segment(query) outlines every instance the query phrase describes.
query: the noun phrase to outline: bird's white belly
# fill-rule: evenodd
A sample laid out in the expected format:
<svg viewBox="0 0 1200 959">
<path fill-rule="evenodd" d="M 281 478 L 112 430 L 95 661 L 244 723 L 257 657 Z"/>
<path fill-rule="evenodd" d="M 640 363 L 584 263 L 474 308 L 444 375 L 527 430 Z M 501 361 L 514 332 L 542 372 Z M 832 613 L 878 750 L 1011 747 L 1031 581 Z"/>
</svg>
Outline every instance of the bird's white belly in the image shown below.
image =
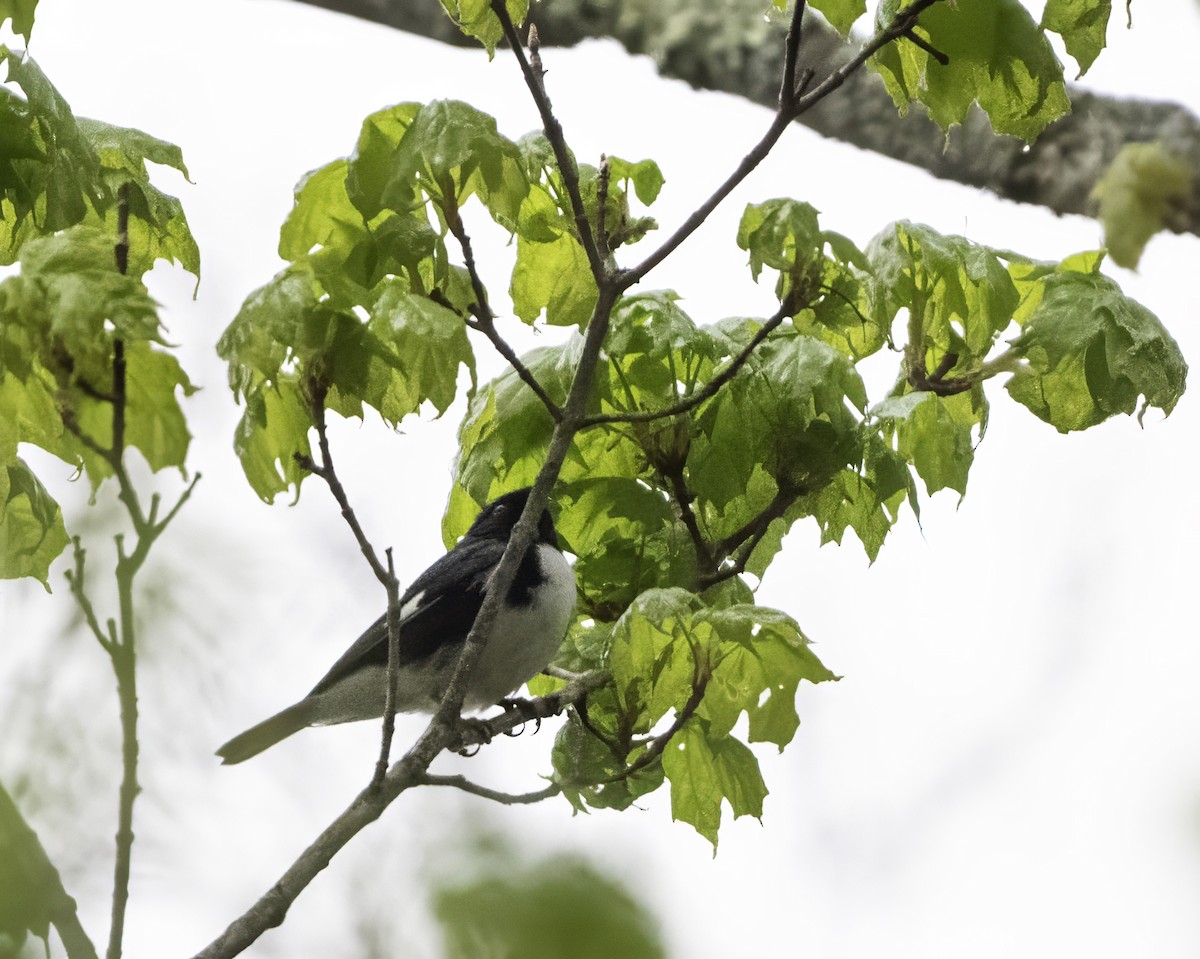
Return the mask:
<svg viewBox="0 0 1200 959">
<path fill-rule="evenodd" d="M 528 680 L 542 671 L 558 652 L 575 608 L 576 584 L 573 571 L 561 552 L 545 544 L 538 544 L 539 561 L 546 580 L 534 593 L 535 602 L 528 607 L 514 608 L 502 606 L 482 658 L 474 671 L 463 707 L 469 710 L 485 708 L 511 693 Z"/>
</svg>

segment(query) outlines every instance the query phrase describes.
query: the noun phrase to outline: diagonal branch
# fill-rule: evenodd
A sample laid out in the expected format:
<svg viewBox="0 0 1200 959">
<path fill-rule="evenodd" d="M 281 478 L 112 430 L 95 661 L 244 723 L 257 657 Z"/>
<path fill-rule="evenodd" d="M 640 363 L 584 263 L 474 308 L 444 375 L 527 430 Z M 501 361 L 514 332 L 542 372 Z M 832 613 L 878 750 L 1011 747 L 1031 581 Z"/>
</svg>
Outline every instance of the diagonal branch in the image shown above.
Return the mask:
<svg viewBox="0 0 1200 959">
<path fill-rule="evenodd" d="M 675 718 L 666 730 L 651 740 L 644 752 L 633 762 L 619 772 L 601 781 L 596 785 L 624 780 L 658 761 L 669 743 L 692 717 L 703 699 L 709 678 L 704 675 L 699 675 L 694 679 L 692 693 L 682 709 L 678 710 Z"/>
<path fill-rule="evenodd" d="M 562 411 L 501 335 L 495 324 L 495 315 L 489 304 L 486 288 L 476 266 L 470 237 L 466 232 L 460 214 L 454 203 L 452 191 L 444 191 L 447 198 L 442 214 L 449 230 L 459 243 L 476 298 L 471 312 L 476 321 L 467 325 L 485 335 L 504 358 L 541 401 L 556 422 L 561 419 Z"/>
<path fill-rule="evenodd" d="M 796 72 L 802 36 L 800 26 L 805 3 L 797 2 L 792 21 L 785 43 L 785 59 L 777 112 L 765 134 L 714 193 L 698 207 L 662 245 L 637 266 L 622 274 L 623 289 L 633 285 L 676 250 L 708 217 L 716 208 L 767 156 L 792 121 L 810 109 L 839 87 L 879 49 L 911 30 L 921 12 L 937 0 L 916 0 L 913 4 L 900 12 L 890 25 L 875 35 L 855 57 L 832 73 L 813 90 L 805 92 L 810 75 L 806 73 L 797 90 Z"/>
<path fill-rule="evenodd" d="M 544 132 L 553 149 L 571 205 L 577 231 L 594 277 L 599 282 L 607 271 L 595 239 L 581 195 L 577 167 L 574 159 L 567 147 L 561 125 L 554 113 L 545 89 L 540 62 L 539 44 L 536 27 L 530 27 L 530 49 L 534 64 L 527 58 L 521 39 L 507 10 L 505 0 L 491 0 L 491 7 L 499 19 L 506 38 L 516 58 L 542 120 Z"/>
<path fill-rule="evenodd" d="M 586 417 L 581 424 L 585 428 L 608 423 L 646 422 L 687 413 L 712 397 L 737 374 L 757 349 L 784 320 L 796 312 L 798 308 L 787 299 L 771 317 L 767 319 L 743 349 L 701 388 L 674 404 L 657 410 L 596 414 Z"/>
<path fill-rule="evenodd" d="M 388 566 L 384 567 L 358 520 L 334 466 L 328 437 L 325 404 L 326 386 L 315 381 L 307 381 L 304 392 L 310 405 L 309 413 L 317 432 L 321 461 L 319 465 L 308 455 L 296 453 L 295 458 L 298 464 L 324 481 L 334 497 L 363 554 L 377 579 L 385 589 L 387 597 L 387 612 L 388 658 L 384 713 L 382 718 L 380 755 L 369 788 L 378 788 L 390 757 L 396 710 L 396 690 L 398 681 L 399 617 L 400 595 L 398 581 L 394 573 L 391 550 L 387 551 Z"/>
</svg>

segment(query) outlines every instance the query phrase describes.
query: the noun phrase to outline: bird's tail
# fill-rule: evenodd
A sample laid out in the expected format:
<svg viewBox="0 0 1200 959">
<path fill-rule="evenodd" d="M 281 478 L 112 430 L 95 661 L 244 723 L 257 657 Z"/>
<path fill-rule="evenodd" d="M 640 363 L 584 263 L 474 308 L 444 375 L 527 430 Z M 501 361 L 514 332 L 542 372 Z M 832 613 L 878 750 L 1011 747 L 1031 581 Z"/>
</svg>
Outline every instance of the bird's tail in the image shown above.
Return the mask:
<svg viewBox="0 0 1200 959">
<path fill-rule="evenodd" d="M 234 737 L 215 752 L 228 765 L 240 763 L 256 755 L 311 724 L 310 710 L 308 701 L 301 701 L 283 710 Z"/>
</svg>

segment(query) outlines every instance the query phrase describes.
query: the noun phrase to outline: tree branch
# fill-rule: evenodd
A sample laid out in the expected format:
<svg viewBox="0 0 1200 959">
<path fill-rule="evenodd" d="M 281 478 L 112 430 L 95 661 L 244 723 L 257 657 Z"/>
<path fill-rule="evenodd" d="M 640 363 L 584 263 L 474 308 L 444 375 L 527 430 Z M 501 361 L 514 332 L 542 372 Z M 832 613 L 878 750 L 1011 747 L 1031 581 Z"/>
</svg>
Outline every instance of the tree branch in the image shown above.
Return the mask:
<svg viewBox="0 0 1200 959">
<path fill-rule="evenodd" d="M 562 411 L 500 334 L 495 324 L 495 316 L 489 304 L 486 288 L 477 268 L 470 239 L 451 194 L 442 210 L 449 231 L 459 243 L 476 298 L 472 312 L 476 322 L 468 325 L 485 335 L 504 358 L 541 401 L 556 422 L 561 419 Z"/>
<path fill-rule="evenodd" d="M 847 94 L 804 113 L 797 121 L 817 132 L 927 171 L 935 176 L 992 192 L 1002 198 L 1043 206 L 1059 214 L 1092 215 L 1091 191 L 1124 144 L 1161 141 L 1189 162 L 1200 178 L 1200 119 L 1177 103 L 1101 96 L 1069 86 L 1073 113 L 1055 122 L 1031 145 L 993 132 L 985 114 L 973 107 L 962 126 L 945 133 L 919 109 L 901 118 L 878 76 L 864 71 L 847 78 Z M 537 6 L 544 45 L 568 47 L 587 39 L 612 38 L 631 55 L 651 56 L 663 77 L 680 79 L 697 88 L 719 90 L 774 109 L 780 88 L 778 72 L 769 66 L 784 30 L 749 16 L 738 22 L 725 17 L 717 27 L 701 4 L 634 3 L 629 0 L 557 0 Z M 298 0 L 449 44 L 474 46 L 437 7 L 421 0 Z M 805 61 L 823 76 L 847 62 L 853 51 L 823 20 L 810 15 L 805 22 Z M 1167 228 L 1200 236 L 1200 204 L 1194 204 Z"/>
<path fill-rule="evenodd" d="M 233 921 L 222 935 L 196 954 L 195 959 L 230 959 L 245 950 L 265 931 L 282 923 L 291 905 L 303 890 L 353 837 L 382 814 L 383 810 L 403 792 L 421 782 L 430 763 L 443 750 L 486 740 L 516 727 L 531 717 L 545 718 L 557 714 L 607 681 L 607 675 L 598 671 L 586 674 L 554 693 L 531 700 L 524 715 L 512 710 L 480 724 L 481 730 L 449 728 L 434 721 L 405 756 L 392 765 L 379 788 L 366 787 L 297 859 L 262 897 L 241 916 Z"/>
<path fill-rule="evenodd" d="M 553 783 L 542 789 L 522 794 L 511 794 L 491 789 L 474 783 L 459 775 L 443 776 L 426 774 L 418 779 L 416 784 L 421 785 L 452 787 L 504 805 L 519 805 L 536 803 L 559 794 L 562 790 L 560 786 Z"/>
<path fill-rule="evenodd" d="M 311 456 L 295 453 L 295 460 L 303 468 L 325 482 L 335 499 L 345 520 L 377 580 L 386 587 L 389 581 L 387 570 L 378 557 L 349 502 L 348 497 L 334 467 L 328 439 L 324 400 L 326 390 L 322 385 L 309 383 L 306 390 L 310 406 L 310 415 L 317 433 L 321 462 L 316 462 Z"/>
<path fill-rule="evenodd" d="M 768 130 L 728 177 L 700 207 L 695 210 L 667 240 L 641 263 L 624 274 L 625 287 L 637 282 L 678 248 L 707 218 L 715 209 L 766 157 L 792 121 L 810 109 L 843 84 L 848 76 L 858 70 L 876 51 L 911 30 L 921 12 L 937 0 L 917 0 L 900 12 L 889 26 L 878 33 L 846 64 L 836 70 L 810 92 L 799 92 L 796 88 L 796 71 L 802 37 L 801 22 L 805 6 L 803 0 L 797 1 L 786 40 L 782 82 L 779 90 L 777 112 Z M 806 88 L 810 73 L 801 85 Z"/>
<path fill-rule="evenodd" d="M 561 125 L 553 113 L 550 101 L 546 93 L 540 66 L 539 42 L 536 27 L 530 27 L 530 48 L 532 56 L 538 59 L 536 71 L 526 57 L 521 40 L 507 10 L 505 0 L 491 0 L 491 7 L 499 19 L 506 37 L 516 58 L 542 120 L 544 133 L 551 144 L 570 200 L 577 231 L 594 276 L 599 282 L 606 270 L 587 217 L 580 190 L 577 166 L 567 147 Z"/>
<path fill-rule="evenodd" d="M 387 681 L 384 713 L 382 718 L 380 751 L 369 789 L 380 789 L 390 755 L 394 731 L 394 720 L 396 712 L 396 692 L 398 685 L 399 635 L 400 629 L 399 614 L 400 600 L 399 583 L 395 575 L 391 550 L 387 550 L 387 567 L 383 566 L 349 502 L 348 497 L 334 466 L 328 435 L 325 405 L 326 386 L 310 380 L 303 389 L 309 404 L 310 417 L 317 432 L 321 463 L 317 463 L 309 456 L 299 453 L 294 454 L 297 463 L 324 481 L 329 488 L 373 573 L 385 590 L 387 597 L 386 609 L 388 648 Z"/>
<path fill-rule="evenodd" d="M 675 718 L 667 730 L 652 739 L 638 759 L 616 774 L 605 779 L 595 785 L 621 781 L 648 767 L 659 760 L 667 745 L 692 717 L 702 701 L 708 682 L 708 676 L 698 674 L 694 679 L 692 693 L 682 709 L 678 710 Z"/>
<path fill-rule="evenodd" d="M 656 410 L 598 414 L 585 417 L 581 424 L 581 429 L 608 423 L 647 422 L 688 412 L 712 397 L 739 372 L 755 351 L 783 321 L 797 311 L 796 305 L 789 300 L 784 302 L 774 314 L 766 320 L 745 347 L 700 389 L 672 405 Z"/>
</svg>

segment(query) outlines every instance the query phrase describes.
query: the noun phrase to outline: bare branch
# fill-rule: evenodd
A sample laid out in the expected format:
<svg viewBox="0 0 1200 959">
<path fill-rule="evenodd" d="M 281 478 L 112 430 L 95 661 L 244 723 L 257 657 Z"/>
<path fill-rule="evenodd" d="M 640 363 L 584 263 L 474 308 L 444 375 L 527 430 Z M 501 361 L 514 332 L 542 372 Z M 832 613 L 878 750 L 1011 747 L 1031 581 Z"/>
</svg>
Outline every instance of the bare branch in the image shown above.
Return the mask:
<svg viewBox="0 0 1200 959">
<path fill-rule="evenodd" d="M 415 784 L 423 785 L 452 787 L 504 805 L 519 805 L 536 803 L 559 794 L 562 790 L 560 786 L 553 783 L 542 789 L 522 794 L 511 794 L 491 789 L 474 783 L 462 776 L 454 775 L 449 776 L 426 774 Z"/>
<path fill-rule="evenodd" d="M 451 195 L 442 211 L 449 230 L 459 243 L 476 298 L 472 313 L 476 321 L 468 325 L 484 334 L 498 351 L 541 401 L 556 422 L 561 419 L 562 411 L 500 334 L 495 324 L 495 315 L 490 307 L 486 289 L 476 265 L 471 242 Z"/>
<path fill-rule="evenodd" d="M 324 481 L 329 488 L 336 501 L 362 552 L 378 581 L 387 588 L 389 584 L 389 575 L 367 537 L 352 507 L 334 466 L 328 439 L 323 387 L 313 385 L 310 400 L 310 414 L 317 432 L 321 460 L 319 464 L 310 457 L 296 452 L 295 459 L 298 464 Z"/>
<path fill-rule="evenodd" d="M 781 111 L 790 109 L 797 95 L 797 72 L 799 53 L 803 37 L 802 22 L 807 0 L 796 0 L 785 43 L 785 51 L 783 73 L 778 100 L 778 107 Z"/>
<path fill-rule="evenodd" d="M 393 743 L 399 679 L 399 639 L 400 635 L 399 612 L 400 605 L 399 584 L 395 572 L 393 551 L 390 546 L 386 551 L 388 580 L 386 584 L 388 600 L 386 618 L 388 650 L 387 663 L 387 680 L 381 738 L 380 752 L 371 784 L 372 788 L 379 788 L 386 773 Z"/>
<path fill-rule="evenodd" d="M 86 592 L 85 565 L 86 551 L 82 547 L 80 537 L 72 537 L 74 564 L 74 571 L 67 571 L 66 576 L 71 590 L 89 628 L 102 648 L 111 655 L 111 650 L 117 641 L 115 634 L 105 632 L 101 627 L 93 605 Z"/>
<path fill-rule="evenodd" d="M 531 50 L 537 58 L 536 67 L 527 60 L 520 37 L 508 13 L 505 0 L 491 0 L 491 6 L 498 18 L 542 119 L 544 132 L 554 152 L 570 200 L 577 231 L 594 276 L 599 284 L 606 273 L 604 259 L 600 254 L 587 217 L 580 190 L 577 167 L 567 147 L 561 125 L 554 114 L 544 86 L 535 26 L 530 29 Z"/>
<path fill-rule="evenodd" d="M 778 109 L 768 130 L 728 177 L 701 206 L 696 209 L 665 242 L 639 265 L 621 275 L 622 290 L 638 282 L 652 269 L 664 260 L 701 226 L 713 211 L 765 158 L 792 121 L 822 100 L 840 86 L 878 50 L 911 30 L 921 12 L 937 0 L 916 0 L 913 4 L 900 12 L 892 23 L 873 37 L 854 58 L 836 70 L 811 92 L 804 92 L 811 77 L 806 71 L 797 90 L 795 80 L 801 37 L 800 21 L 804 4 L 798 1 L 785 45 L 785 57 Z"/>
</svg>

